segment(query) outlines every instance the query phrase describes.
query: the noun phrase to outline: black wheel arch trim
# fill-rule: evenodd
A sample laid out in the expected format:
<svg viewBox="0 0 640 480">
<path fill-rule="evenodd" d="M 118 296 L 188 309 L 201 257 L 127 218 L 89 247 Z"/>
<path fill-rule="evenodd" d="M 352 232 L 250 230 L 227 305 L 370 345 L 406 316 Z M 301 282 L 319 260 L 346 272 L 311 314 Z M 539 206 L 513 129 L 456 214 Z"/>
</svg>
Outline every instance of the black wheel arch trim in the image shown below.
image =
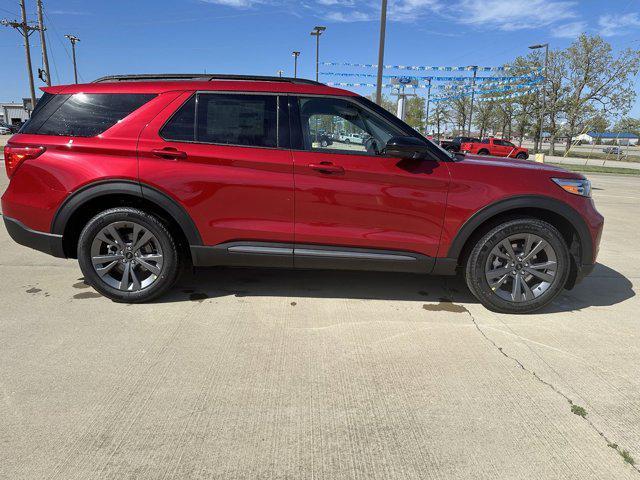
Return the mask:
<svg viewBox="0 0 640 480">
<path fill-rule="evenodd" d="M 84 186 L 71 194 L 56 211 L 51 224 L 51 233 L 63 235 L 69 220 L 73 214 L 87 202 L 95 198 L 102 196 L 117 194 L 127 194 L 150 201 L 170 214 L 182 229 L 190 245 L 202 245 L 202 240 L 199 232 L 194 222 L 184 208 L 168 195 L 153 187 L 130 180 L 119 179 L 94 182 Z"/>
<path fill-rule="evenodd" d="M 533 208 L 547 211 L 561 216 L 571 224 L 577 233 L 581 248 L 581 263 L 585 265 L 593 264 L 593 244 L 590 232 L 585 222 L 577 211 L 569 205 L 559 200 L 550 197 L 535 195 L 523 195 L 500 200 L 485 207 L 469 218 L 459 230 L 451 244 L 446 257 L 458 259 L 467 241 L 481 225 L 497 215 L 513 210 L 524 208 Z"/>
</svg>

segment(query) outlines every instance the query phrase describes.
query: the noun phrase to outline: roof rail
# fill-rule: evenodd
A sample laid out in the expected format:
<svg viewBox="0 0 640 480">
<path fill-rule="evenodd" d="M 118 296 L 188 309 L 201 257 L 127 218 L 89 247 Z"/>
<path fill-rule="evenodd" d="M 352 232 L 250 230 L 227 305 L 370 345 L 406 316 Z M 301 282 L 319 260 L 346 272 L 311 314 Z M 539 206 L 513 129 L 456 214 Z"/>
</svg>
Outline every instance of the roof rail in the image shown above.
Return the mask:
<svg viewBox="0 0 640 480">
<path fill-rule="evenodd" d="M 91 83 L 124 82 L 149 81 L 201 81 L 224 80 L 249 81 L 260 81 L 281 82 L 316 85 L 323 85 L 322 83 L 311 80 L 299 78 L 267 76 L 226 74 L 131 74 L 127 75 L 112 75 L 99 78 Z"/>
</svg>

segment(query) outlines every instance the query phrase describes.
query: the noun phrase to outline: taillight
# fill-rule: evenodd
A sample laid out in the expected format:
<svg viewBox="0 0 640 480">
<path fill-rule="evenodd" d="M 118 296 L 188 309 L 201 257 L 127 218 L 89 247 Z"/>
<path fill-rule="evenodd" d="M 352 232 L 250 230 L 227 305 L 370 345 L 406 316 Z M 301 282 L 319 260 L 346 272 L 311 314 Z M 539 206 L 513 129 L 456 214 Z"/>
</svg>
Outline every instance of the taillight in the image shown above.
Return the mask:
<svg viewBox="0 0 640 480">
<path fill-rule="evenodd" d="M 24 160 L 28 160 L 35 159 L 47 149 L 42 146 L 14 146 L 9 144 L 4 147 L 4 156 L 7 175 L 10 178 Z"/>
</svg>

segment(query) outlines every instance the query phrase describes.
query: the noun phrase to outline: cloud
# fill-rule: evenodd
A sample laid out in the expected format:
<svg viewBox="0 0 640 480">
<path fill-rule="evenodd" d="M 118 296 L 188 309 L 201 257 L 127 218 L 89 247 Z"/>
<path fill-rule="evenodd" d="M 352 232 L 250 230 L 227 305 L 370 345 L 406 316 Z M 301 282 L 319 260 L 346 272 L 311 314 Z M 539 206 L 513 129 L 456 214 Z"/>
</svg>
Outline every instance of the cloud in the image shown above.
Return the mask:
<svg viewBox="0 0 640 480">
<path fill-rule="evenodd" d="M 264 3 L 263 0 L 199 0 L 205 3 L 215 4 L 219 5 L 232 7 L 237 8 L 247 8 Z"/>
<path fill-rule="evenodd" d="M 460 15 L 459 22 L 474 25 L 480 25 L 491 28 L 497 28 L 504 31 L 511 31 L 544 27 L 560 21 L 571 19 L 576 16 L 574 9 L 576 2 L 572 1 L 538 0 L 462 0 L 451 10 Z"/>
<path fill-rule="evenodd" d="M 581 21 L 576 21 L 556 26 L 553 31 L 552 36 L 556 38 L 566 38 L 573 39 L 577 37 L 586 30 L 587 26 L 587 22 Z"/>
<path fill-rule="evenodd" d="M 68 10 L 48 10 L 48 13 L 55 15 L 69 15 L 73 16 L 88 15 L 93 15 L 89 12 L 82 11 Z"/>
<path fill-rule="evenodd" d="M 636 29 L 640 27 L 640 15 L 637 13 L 633 13 L 625 15 L 606 14 L 601 16 L 598 21 L 598 25 L 600 29 L 600 35 L 605 36 L 625 35 L 631 30 Z"/>
<path fill-rule="evenodd" d="M 351 10 L 346 12 L 336 11 L 330 12 L 323 16 L 328 20 L 339 22 L 358 22 L 376 20 L 378 17 L 370 13 L 360 11 L 356 10 Z"/>
</svg>

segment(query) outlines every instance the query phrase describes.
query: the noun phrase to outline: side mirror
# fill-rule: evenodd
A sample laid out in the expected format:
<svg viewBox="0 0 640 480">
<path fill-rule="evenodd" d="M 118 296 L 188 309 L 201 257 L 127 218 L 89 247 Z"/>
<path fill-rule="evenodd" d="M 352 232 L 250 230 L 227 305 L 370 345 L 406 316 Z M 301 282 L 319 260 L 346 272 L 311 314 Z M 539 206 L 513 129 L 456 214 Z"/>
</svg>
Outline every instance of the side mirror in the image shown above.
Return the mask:
<svg viewBox="0 0 640 480">
<path fill-rule="evenodd" d="M 387 156 L 397 157 L 405 159 L 420 159 L 428 152 L 428 148 L 426 144 L 418 138 L 407 136 L 397 136 L 389 139 L 385 147 L 384 152 Z"/>
</svg>

